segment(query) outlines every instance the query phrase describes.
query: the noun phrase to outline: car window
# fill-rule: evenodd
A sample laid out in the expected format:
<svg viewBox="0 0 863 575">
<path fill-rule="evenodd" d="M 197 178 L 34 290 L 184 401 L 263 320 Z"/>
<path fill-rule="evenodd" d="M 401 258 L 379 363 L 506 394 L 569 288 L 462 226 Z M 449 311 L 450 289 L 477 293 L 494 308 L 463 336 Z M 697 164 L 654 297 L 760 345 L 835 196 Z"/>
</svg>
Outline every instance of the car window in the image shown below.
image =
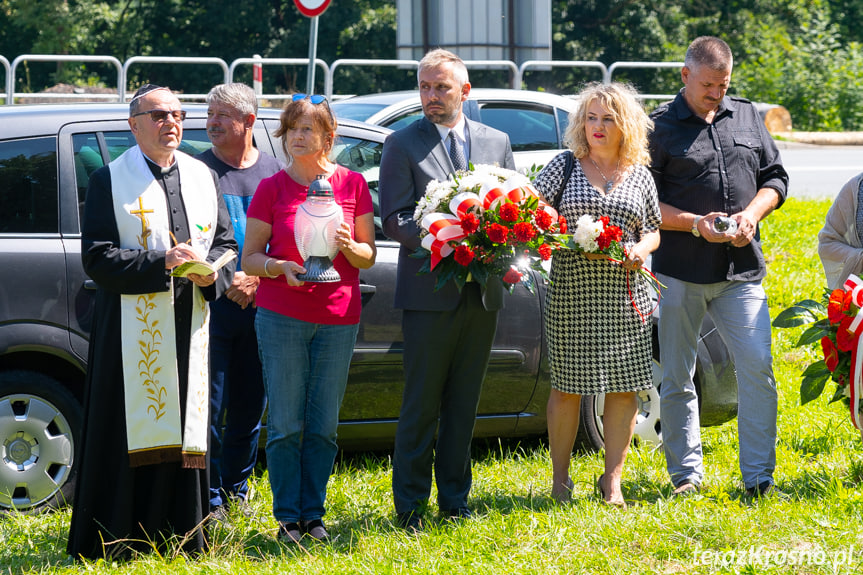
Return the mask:
<svg viewBox="0 0 863 575">
<path fill-rule="evenodd" d="M 558 121 L 558 132 L 561 136 L 561 142 L 564 139 L 569 122 L 569 112 L 561 108 L 556 108 L 556 112 Z"/>
<path fill-rule="evenodd" d="M 72 139 L 73 145 L 74 165 L 79 211 L 79 221 L 83 221 L 83 212 L 85 199 L 90 177 L 93 172 L 104 165 L 96 133 L 82 133 L 73 135 Z"/>
<path fill-rule="evenodd" d="M 206 129 L 184 129 L 182 141 L 179 149 L 188 154 L 194 156 L 213 147 L 206 133 Z"/>
<path fill-rule="evenodd" d="M 0 142 L 0 233 L 59 233 L 57 183 L 57 141 L 55 137 L 11 140 Z"/>
<path fill-rule="evenodd" d="M 488 103 L 481 105 L 481 122 L 502 131 L 509 135 L 513 152 L 556 149 L 561 147 L 558 135 L 556 119 L 552 108 L 544 106 L 522 106 L 510 104 Z"/>
<path fill-rule="evenodd" d="M 423 116 L 422 108 L 400 116 L 383 124 L 387 127 L 395 131 L 405 127 L 411 124 Z"/>
<path fill-rule="evenodd" d="M 374 207 L 374 218 L 376 233 L 379 239 L 383 239 L 381 222 L 378 190 L 380 162 L 383 144 L 359 138 L 340 136 L 336 140 L 332 155 L 335 162 L 363 175 L 368 184 Z"/>
<path fill-rule="evenodd" d="M 380 104 L 364 103 L 357 103 L 346 100 L 331 103 L 331 108 L 336 116 L 341 119 L 348 119 L 360 121 L 365 121 L 374 114 L 386 107 Z"/>
</svg>

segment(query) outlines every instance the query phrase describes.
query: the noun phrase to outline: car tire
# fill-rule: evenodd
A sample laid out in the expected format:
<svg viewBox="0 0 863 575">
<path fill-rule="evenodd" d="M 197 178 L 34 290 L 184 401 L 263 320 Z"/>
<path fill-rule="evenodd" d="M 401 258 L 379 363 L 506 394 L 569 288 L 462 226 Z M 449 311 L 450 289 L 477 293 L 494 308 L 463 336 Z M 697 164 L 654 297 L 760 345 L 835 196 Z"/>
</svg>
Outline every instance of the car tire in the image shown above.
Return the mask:
<svg viewBox="0 0 863 575">
<path fill-rule="evenodd" d="M 657 448 L 661 446 L 662 439 L 660 417 L 660 402 L 659 391 L 662 374 L 662 369 L 660 364 L 655 358 L 652 363 L 654 387 L 637 393 L 638 410 L 633 440 L 636 444 Z M 580 412 L 581 423 L 579 433 L 579 437 L 583 446 L 597 450 L 604 448 L 604 434 L 602 417 L 604 412 L 604 395 L 582 396 Z"/>
<path fill-rule="evenodd" d="M 40 373 L 22 370 L 0 372 L 0 511 L 12 509 L 28 513 L 59 507 L 72 501 L 76 471 L 74 464 L 80 442 L 83 413 L 81 405 L 69 390 L 54 378 Z"/>
</svg>

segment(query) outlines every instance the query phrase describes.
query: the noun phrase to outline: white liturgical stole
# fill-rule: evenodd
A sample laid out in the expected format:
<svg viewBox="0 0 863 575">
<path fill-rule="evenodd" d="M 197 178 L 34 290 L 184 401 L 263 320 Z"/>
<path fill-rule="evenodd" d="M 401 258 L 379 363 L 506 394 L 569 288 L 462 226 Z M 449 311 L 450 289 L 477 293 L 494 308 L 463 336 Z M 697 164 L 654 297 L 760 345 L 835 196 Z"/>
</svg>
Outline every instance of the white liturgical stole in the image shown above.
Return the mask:
<svg viewBox="0 0 863 575">
<path fill-rule="evenodd" d="M 127 440 L 131 466 L 178 459 L 181 450 L 184 467 L 204 468 L 209 429 L 209 410 L 208 335 L 209 307 L 200 289 L 192 284 L 193 302 L 187 397 L 185 406 L 180 406 L 173 300 L 174 295 L 172 282 L 171 289 L 163 292 L 121 295 L 121 329 Z M 122 249 L 166 250 L 172 246 L 167 200 L 163 189 L 153 176 L 139 147 L 135 146 L 109 164 L 115 215 Z M 178 163 L 181 195 L 186 209 L 193 247 L 203 254 L 208 254 L 213 241 L 218 215 L 218 201 L 212 174 L 204 164 L 176 150 L 173 155 Z M 185 409 L 185 424 L 181 430 L 180 408 Z"/>
</svg>

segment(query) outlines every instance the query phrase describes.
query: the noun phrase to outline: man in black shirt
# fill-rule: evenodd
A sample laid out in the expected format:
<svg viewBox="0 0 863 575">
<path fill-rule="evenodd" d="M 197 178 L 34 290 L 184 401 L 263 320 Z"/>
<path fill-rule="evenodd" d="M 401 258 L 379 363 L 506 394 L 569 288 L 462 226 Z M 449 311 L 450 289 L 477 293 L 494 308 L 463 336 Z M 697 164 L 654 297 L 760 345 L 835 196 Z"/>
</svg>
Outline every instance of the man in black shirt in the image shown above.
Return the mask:
<svg viewBox="0 0 863 575">
<path fill-rule="evenodd" d="M 762 495 L 772 490 L 774 483 L 777 395 L 772 367 L 770 321 L 766 297 L 760 282 L 767 272 L 757 224 L 783 202 L 787 193 L 788 178 L 777 149 L 753 105 L 746 99 L 726 96 L 734 61 L 727 43 L 716 37 L 699 37 L 689 45 L 681 75 L 684 87 L 672 102 L 663 105 L 651 114 L 656 127 L 650 138 L 652 167 L 662 210 L 661 244 L 653 257 L 653 270 L 666 286 L 660 304 L 659 337 L 663 376 L 661 390 L 664 448 L 675 495 L 699 489 L 703 476 L 698 401 L 693 380 L 699 330 L 705 313 L 710 313 L 735 362 L 738 382 L 738 422 L 740 467 L 747 495 Z M 729 231 L 718 231 L 713 222 L 720 216 L 729 216 L 733 222 Z"/>
</svg>

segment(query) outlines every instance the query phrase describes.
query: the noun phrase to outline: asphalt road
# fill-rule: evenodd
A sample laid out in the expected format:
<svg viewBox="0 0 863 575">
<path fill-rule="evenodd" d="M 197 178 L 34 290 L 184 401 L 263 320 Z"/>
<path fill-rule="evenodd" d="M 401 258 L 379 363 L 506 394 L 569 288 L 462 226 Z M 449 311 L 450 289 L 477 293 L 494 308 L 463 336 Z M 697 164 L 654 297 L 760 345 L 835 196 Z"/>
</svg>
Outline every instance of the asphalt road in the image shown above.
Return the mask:
<svg viewBox="0 0 863 575">
<path fill-rule="evenodd" d="M 863 146 L 833 146 L 800 144 L 785 142 L 778 142 L 782 159 L 790 178 L 789 193 L 791 197 L 806 197 L 810 198 L 835 197 L 843 185 L 850 179 L 863 171 Z"/>
</svg>

